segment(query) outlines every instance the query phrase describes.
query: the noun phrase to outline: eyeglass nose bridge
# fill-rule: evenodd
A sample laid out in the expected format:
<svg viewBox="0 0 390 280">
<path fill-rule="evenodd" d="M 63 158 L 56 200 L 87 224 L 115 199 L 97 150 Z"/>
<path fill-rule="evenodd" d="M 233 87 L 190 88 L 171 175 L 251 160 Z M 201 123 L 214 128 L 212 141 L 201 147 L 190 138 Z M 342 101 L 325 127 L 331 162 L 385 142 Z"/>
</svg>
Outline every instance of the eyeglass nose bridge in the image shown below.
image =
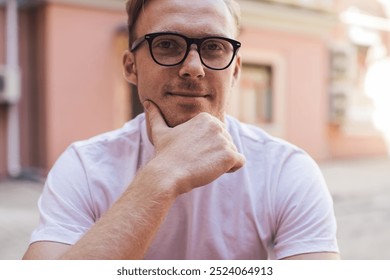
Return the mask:
<svg viewBox="0 0 390 280">
<path fill-rule="evenodd" d="M 198 53 L 199 57 L 200 60 L 203 66 L 208 67 L 204 62 L 201 53 L 201 46 L 204 40 L 205 39 L 189 38 L 183 36 L 183 38 L 186 42 L 186 51 L 184 56 L 178 64 L 178 65 L 184 63 L 184 62 L 187 58 L 191 50 L 191 46 L 194 45 L 196 45 L 196 47 L 195 51 Z"/>
</svg>

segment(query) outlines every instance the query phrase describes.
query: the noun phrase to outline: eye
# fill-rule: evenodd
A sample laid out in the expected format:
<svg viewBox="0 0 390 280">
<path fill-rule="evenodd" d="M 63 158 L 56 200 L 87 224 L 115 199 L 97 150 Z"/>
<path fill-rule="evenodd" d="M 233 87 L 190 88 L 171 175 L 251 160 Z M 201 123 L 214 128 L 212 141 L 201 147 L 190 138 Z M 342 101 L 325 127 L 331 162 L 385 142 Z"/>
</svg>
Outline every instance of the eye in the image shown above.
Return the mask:
<svg viewBox="0 0 390 280">
<path fill-rule="evenodd" d="M 166 41 L 159 41 L 157 45 L 154 47 L 166 48 L 170 48 L 174 47 L 174 45 L 172 41 L 164 40 Z"/>
<path fill-rule="evenodd" d="M 202 46 L 202 50 L 205 51 L 222 51 L 226 49 L 225 44 L 223 42 L 216 40 L 211 40 L 204 42 Z"/>
<path fill-rule="evenodd" d="M 183 42 L 181 42 L 181 38 L 176 36 L 160 36 L 153 41 L 153 48 L 156 49 L 166 50 L 173 49 L 181 49 L 183 44 Z"/>
<path fill-rule="evenodd" d="M 203 41 L 202 48 L 202 53 L 210 55 L 224 55 L 229 52 L 230 52 L 229 43 L 223 40 L 217 39 L 211 39 L 204 42 Z"/>
</svg>

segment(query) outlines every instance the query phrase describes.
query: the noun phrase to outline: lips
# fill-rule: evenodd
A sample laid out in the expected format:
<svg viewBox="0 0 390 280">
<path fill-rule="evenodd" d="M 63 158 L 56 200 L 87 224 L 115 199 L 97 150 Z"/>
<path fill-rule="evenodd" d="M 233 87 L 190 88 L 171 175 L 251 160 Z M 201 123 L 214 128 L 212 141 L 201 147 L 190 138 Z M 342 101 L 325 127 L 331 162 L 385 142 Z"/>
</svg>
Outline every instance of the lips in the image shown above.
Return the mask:
<svg viewBox="0 0 390 280">
<path fill-rule="evenodd" d="M 209 94 L 193 92 L 168 92 L 168 95 L 175 96 L 183 97 L 188 98 L 205 98 L 209 96 Z"/>
</svg>

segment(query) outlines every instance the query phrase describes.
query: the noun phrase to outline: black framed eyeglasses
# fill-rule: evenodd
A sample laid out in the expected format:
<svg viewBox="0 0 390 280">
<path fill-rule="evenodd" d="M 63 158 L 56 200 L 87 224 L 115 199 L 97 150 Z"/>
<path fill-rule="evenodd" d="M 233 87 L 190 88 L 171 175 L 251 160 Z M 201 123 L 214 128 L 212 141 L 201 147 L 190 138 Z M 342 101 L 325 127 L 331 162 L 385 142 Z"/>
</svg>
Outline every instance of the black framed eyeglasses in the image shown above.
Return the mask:
<svg viewBox="0 0 390 280">
<path fill-rule="evenodd" d="M 175 66 L 183 63 L 191 49 L 191 45 L 195 44 L 201 60 L 202 64 L 208 68 L 214 70 L 224 70 L 230 66 L 238 50 L 241 46 L 241 43 L 235 40 L 228 38 L 216 36 L 213 36 L 201 38 L 189 38 L 183 35 L 177 33 L 163 32 L 151 33 L 135 40 L 131 47 L 131 52 L 134 52 L 144 41 L 148 41 L 151 56 L 156 63 L 163 66 Z"/>
</svg>

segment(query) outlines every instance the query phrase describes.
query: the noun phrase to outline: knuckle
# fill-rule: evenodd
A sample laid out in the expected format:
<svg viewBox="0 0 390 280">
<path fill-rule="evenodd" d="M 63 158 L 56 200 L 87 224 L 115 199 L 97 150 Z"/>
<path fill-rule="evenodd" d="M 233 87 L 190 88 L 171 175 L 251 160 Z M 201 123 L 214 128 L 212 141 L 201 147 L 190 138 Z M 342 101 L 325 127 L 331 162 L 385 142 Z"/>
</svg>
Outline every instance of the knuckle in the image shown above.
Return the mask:
<svg viewBox="0 0 390 280">
<path fill-rule="evenodd" d="M 221 160 L 222 162 L 225 166 L 230 168 L 235 160 L 234 152 L 229 149 L 226 149 L 223 154 L 222 153 Z"/>
<path fill-rule="evenodd" d="M 199 113 L 196 117 L 197 120 L 203 123 L 205 122 L 208 123 L 210 121 L 211 117 L 209 114 L 205 112 L 200 112 L 202 113 Z"/>
</svg>

